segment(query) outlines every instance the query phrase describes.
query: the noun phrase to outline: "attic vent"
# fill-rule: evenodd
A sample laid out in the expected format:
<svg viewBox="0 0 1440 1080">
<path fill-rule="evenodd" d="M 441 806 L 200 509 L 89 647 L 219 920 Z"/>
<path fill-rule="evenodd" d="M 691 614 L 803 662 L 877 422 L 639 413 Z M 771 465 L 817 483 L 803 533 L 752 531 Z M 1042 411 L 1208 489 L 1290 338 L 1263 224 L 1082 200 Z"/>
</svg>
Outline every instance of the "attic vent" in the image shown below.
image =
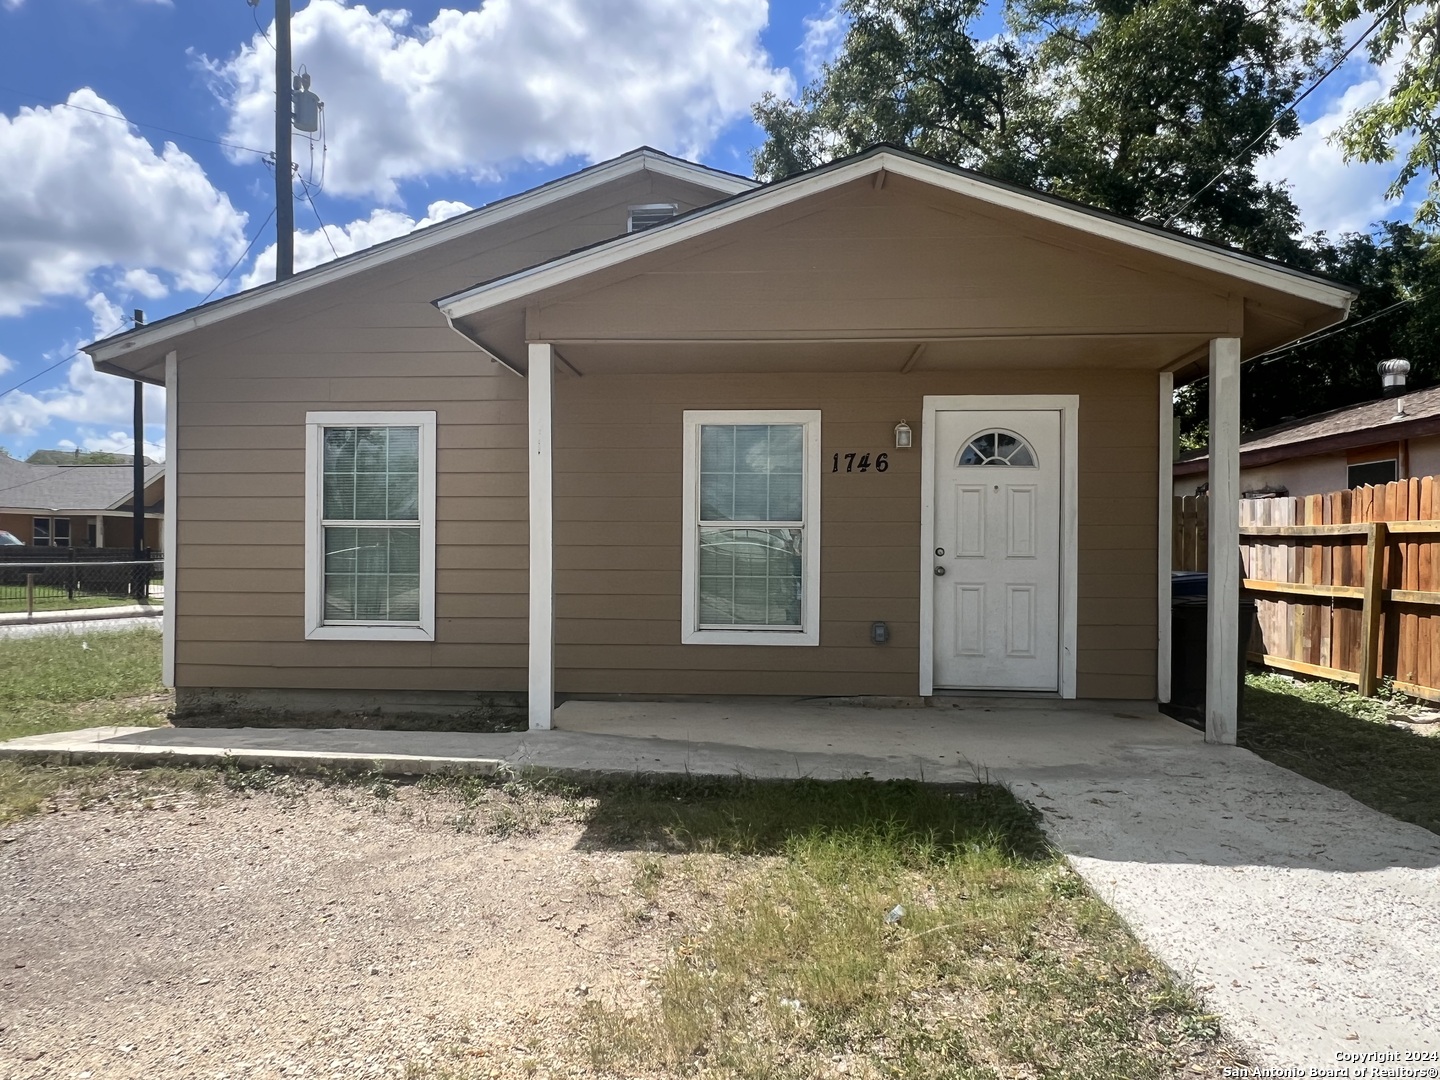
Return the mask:
<svg viewBox="0 0 1440 1080">
<path fill-rule="evenodd" d="M 628 233 L 642 231 L 663 223 L 676 216 L 678 208 L 674 203 L 652 204 L 637 205 L 629 207 Z"/>
</svg>

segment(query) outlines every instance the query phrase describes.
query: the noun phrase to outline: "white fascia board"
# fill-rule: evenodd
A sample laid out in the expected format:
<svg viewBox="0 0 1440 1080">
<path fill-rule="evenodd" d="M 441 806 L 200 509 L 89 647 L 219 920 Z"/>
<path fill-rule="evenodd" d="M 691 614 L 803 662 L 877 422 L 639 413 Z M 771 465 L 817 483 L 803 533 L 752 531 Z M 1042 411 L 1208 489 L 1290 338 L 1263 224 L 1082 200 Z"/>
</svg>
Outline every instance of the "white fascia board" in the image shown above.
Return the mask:
<svg viewBox="0 0 1440 1080">
<path fill-rule="evenodd" d="M 111 341 L 107 339 L 83 347 L 98 370 L 133 378 L 135 373 L 107 364 L 139 348 L 151 346 L 256 309 L 276 301 L 317 288 L 521 216 L 627 176 L 646 171 L 696 184 L 728 197 L 757 187 L 759 182 L 640 149 L 607 162 L 507 198 L 498 203 L 419 230 L 272 285 L 263 286 L 201 308 L 188 317 L 164 320 L 145 330 Z M 163 376 L 158 375 L 150 381 L 163 385 Z"/>
<path fill-rule="evenodd" d="M 117 516 L 117 512 L 111 508 L 81 507 L 55 507 L 51 508 L 31 507 L 14 507 L 0 505 L 0 514 L 12 514 L 18 516 L 37 516 L 41 517 L 62 516 Z M 160 519 L 164 517 L 164 513 L 147 511 L 144 515 L 147 519 Z M 132 516 L 128 509 L 118 516 L 128 517 Z"/>
<path fill-rule="evenodd" d="M 893 153 L 883 152 L 765 187 L 744 196 L 636 234 L 619 237 L 599 247 L 576 253 L 437 300 L 436 305 L 450 319 L 467 317 L 643 255 L 648 254 L 871 175 L 885 171 L 994 205 L 1167 257 L 1173 260 L 1349 312 L 1353 291 L 1236 254 L 1169 235 L 1143 225 L 1115 219 Z"/>
</svg>

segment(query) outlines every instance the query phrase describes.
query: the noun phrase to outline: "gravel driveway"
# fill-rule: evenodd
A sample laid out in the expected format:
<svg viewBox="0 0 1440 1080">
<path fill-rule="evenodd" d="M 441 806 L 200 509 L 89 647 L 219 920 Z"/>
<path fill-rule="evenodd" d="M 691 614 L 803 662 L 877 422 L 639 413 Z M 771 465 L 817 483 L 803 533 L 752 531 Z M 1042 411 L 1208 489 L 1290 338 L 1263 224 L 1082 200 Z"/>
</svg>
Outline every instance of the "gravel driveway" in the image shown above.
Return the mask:
<svg viewBox="0 0 1440 1080">
<path fill-rule="evenodd" d="M 581 825 L 563 820 L 509 840 L 458 831 L 452 822 L 459 804 L 411 790 L 379 814 L 374 795 L 316 790 L 300 800 L 266 793 L 161 798 L 154 809 L 73 808 L 22 823 L 0 836 L 0 1075 L 9 1078 L 214 1078 L 403 1076 L 408 1065 L 432 1060 L 479 1075 L 585 1076 L 584 1065 L 557 1065 L 578 1007 L 589 994 L 624 997 L 641 988 L 684 916 L 647 920 L 635 916 L 646 904 L 632 893 L 634 855 L 583 849 Z"/>
</svg>

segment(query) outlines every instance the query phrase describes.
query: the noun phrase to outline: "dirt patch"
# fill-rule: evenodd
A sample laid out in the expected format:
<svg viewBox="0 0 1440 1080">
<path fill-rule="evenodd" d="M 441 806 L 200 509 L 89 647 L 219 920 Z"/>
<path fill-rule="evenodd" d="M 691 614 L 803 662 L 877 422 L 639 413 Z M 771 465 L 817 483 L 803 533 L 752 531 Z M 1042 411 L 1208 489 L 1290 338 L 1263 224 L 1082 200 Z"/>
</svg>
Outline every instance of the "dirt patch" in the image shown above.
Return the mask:
<svg viewBox="0 0 1440 1080">
<path fill-rule="evenodd" d="M 584 850 L 580 817 L 554 813 L 538 830 L 506 817 L 513 836 L 494 836 L 473 806 L 411 788 L 386 798 L 352 787 L 288 797 L 274 792 L 170 793 L 85 810 L 75 803 L 5 830 L 0 858 L 0 1074 L 11 1078 L 387 1077 L 428 1061 L 480 1075 L 587 1075 L 583 1058 L 561 1067 L 582 1004 L 594 995 L 616 1003 L 638 997 L 693 913 L 671 905 L 658 912 L 637 853 Z"/>
</svg>

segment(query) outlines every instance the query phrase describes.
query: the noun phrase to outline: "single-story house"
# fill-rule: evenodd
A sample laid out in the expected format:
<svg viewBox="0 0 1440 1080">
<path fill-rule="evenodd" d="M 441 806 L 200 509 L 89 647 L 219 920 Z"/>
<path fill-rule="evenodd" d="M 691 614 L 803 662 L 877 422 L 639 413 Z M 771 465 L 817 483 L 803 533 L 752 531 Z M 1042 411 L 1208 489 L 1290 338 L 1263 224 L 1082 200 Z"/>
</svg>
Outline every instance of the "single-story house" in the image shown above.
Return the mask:
<svg viewBox="0 0 1440 1080">
<path fill-rule="evenodd" d="M 0 454 L 0 530 L 11 533 L 27 545 L 42 547 L 130 547 L 133 543 L 134 475 L 131 465 L 56 465 L 25 462 Z M 158 550 L 162 543 L 165 489 L 165 466 L 147 465 L 144 472 L 145 496 L 145 547 Z"/>
<path fill-rule="evenodd" d="M 1301 497 L 1440 473 L 1440 387 L 1431 387 L 1316 414 L 1245 434 L 1240 442 L 1241 496 L 1285 495 Z M 1206 483 L 1208 456 L 1204 450 L 1180 454 L 1174 465 L 1174 495 L 1194 495 Z"/>
<path fill-rule="evenodd" d="M 183 715 L 218 703 L 298 709 L 362 700 L 367 708 L 469 707 L 488 694 L 524 694 L 532 728 L 550 727 L 557 697 L 729 695 L 921 696 L 970 691 L 1146 701 L 1168 698 L 1172 385 L 1209 372 L 1215 445 L 1222 453 L 1211 488 L 1236 495 L 1241 360 L 1346 318 L 1354 293 L 1346 286 L 883 146 L 817 169 L 767 185 L 641 149 L 410 235 L 88 346 L 97 369 L 167 386 L 168 530 L 165 671 Z M 1212 576 L 1213 656 L 1235 655 L 1239 563 Z M 1210 688 L 1209 737 L 1232 742 L 1237 698 L 1232 664 L 1220 663 Z M 1216 513 L 1210 542 L 1234 550 L 1239 523 Z"/>
</svg>

